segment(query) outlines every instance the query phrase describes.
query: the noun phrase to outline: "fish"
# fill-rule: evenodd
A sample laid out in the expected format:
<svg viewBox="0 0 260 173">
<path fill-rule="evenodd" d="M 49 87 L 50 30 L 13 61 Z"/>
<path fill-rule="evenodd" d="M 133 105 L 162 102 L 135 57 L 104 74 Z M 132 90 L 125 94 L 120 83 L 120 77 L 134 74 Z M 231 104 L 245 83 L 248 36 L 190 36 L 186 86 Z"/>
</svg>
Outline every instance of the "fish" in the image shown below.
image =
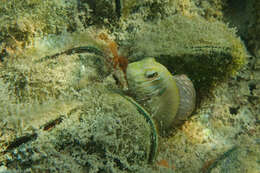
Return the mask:
<svg viewBox="0 0 260 173">
<path fill-rule="evenodd" d="M 163 65 L 156 61 L 155 58 L 149 57 L 143 59 L 139 61 L 133 62 L 128 65 L 126 72 L 129 94 L 131 92 L 136 101 L 143 105 L 150 105 L 151 112 L 152 117 L 155 121 L 160 135 L 164 136 L 168 133 L 176 126 L 184 122 L 191 114 L 195 108 L 196 102 L 196 92 L 193 84 L 191 80 L 184 74 L 180 75 L 172 75 L 170 71 Z"/>
</svg>

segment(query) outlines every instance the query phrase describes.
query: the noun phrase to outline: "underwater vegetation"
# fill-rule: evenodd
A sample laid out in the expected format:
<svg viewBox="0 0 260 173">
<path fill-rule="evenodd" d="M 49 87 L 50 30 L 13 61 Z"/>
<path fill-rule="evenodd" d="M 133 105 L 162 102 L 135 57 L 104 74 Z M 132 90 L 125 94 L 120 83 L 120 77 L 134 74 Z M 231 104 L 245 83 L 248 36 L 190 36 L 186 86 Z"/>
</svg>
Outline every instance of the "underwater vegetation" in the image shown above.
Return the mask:
<svg viewBox="0 0 260 173">
<path fill-rule="evenodd" d="M 206 94 L 220 82 L 227 79 L 227 77 L 233 74 L 245 64 L 248 55 L 244 46 L 240 39 L 235 36 L 234 31 L 228 28 L 220 22 L 208 22 L 199 17 L 194 17 L 192 18 L 180 15 L 176 15 L 159 22 L 156 25 L 144 24 L 141 29 L 144 32 L 137 33 L 133 39 L 135 39 L 134 44 L 130 44 L 130 59 L 137 60 L 151 56 L 156 58 L 156 60 L 164 65 L 174 74 L 187 74 L 193 81 L 196 89 L 200 96 Z M 156 41 L 158 40 L 164 40 L 164 42 Z M 169 28 L 166 26 L 172 26 Z"/>
<path fill-rule="evenodd" d="M 68 1 L 64 0 L 42 1 L 29 0 L 25 1 L 12 0 L 0 2 L 0 157 L 0 172 L 84 172 L 236 172 L 256 172 L 259 168 L 259 98 L 260 88 L 259 70 L 252 50 L 257 50 L 258 10 L 257 0 L 253 1 L 252 31 L 247 38 L 252 38 L 250 43 L 225 21 L 228 10 L 233 1 L 219 0 L 202 1 L 198 0 L 142 0 L 117 1 L 108 0 L 88 1 L 82 0 Z M 141 89 L 137 87 L 135 74 L 140 70 L 142 75 L 148 57 L 154 57 L 151 64 L 156 64 L 145 76 L 159 82 L 158 74 L 165 69 L 170 80 L 173 88 L 183 89 L 171 94 L 159 85 L 148 85 Z M 160 126 L 161 117 L 157 107 L 162 106 L 167 113 L 163 122 L 170 123 L 166 126 Z M 168 108 L 180 98 L 179 106 L 173 111 Z M 160 104 L 162 99 L 157 94 L 167 94 L 169 99 Z M 181 115 L 187 113 L 183 118 L 177 114 L 181 107 Z M 164 136 L 161 131 L 171 132 Z M 195 107 L 195 87 L 197 102 Z M 177 115 L 175 120 L 170 114 Z M 144 63 L 141 67 L 134 66 Z"/>
</svg>

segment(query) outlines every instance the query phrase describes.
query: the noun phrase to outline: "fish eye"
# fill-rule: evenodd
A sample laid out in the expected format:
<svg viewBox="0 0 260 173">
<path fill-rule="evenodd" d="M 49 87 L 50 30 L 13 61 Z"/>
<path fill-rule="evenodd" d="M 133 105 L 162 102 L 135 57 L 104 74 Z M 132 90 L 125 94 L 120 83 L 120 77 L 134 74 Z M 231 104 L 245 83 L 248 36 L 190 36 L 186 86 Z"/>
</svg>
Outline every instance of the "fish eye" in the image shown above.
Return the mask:
<svg viewBox="0 0 260 173">
<path fill-rule="evenodd" d="M 153 78 L 158 76 L 158 72 L 154 71 L 147 71 L 145 75 L 147 78 Z"/>
</svg>

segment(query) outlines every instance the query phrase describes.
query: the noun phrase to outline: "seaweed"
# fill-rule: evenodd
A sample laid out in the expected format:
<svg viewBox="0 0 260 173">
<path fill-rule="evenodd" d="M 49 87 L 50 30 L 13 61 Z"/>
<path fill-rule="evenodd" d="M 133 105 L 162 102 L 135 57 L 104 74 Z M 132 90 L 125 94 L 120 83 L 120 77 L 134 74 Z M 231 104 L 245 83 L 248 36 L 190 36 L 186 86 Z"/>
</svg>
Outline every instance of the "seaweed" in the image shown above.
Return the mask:
<svg viewBox="0 0 260 173">
<path fill-rule="evenodd" d="M 122 96 L 127 100 L 133 104 L 134 105 L 135 105 L 139 113 L 143 115 L 146 121 L 149 125 L 151 129 L 151 147 L 148 159 L 148 163 L 153 163 L 156 158 L 157 151 L 158 147 L 158 136 L 156 127 L 154 122 L 149 113 L 139 104 L 131 98 L 122 94 L 119 94 Z"/>
<path fill-rule="evenodd" d="M 70 55 L 78 53 L 93 53 L 100 56 L 104 56 L 103 52 L 100 50 L 92 46 L 79 46 L 81 47 L 77 47 L 66 50 L 62 52 L 57 53 L 53 55 L 46 56 L 35 61 L 37 63 L 45 61 L 50 59 L 54 59 L 61 55 L 66 54 L 66 55 Z"/>
<path fill-rule="evenodd" d="M 19 147 L 19 146 L 28 142 L 36 139 L 38 135 L 37 133 L 34 133 L 30 134 L 23 136 L 15 138 L 15 140 L 11 142 L 10 141 L 6 149 L 5 150 L 4 152 L 3 150 L 3 154 L 5 154 L 10 151 L 14 149 L 15 148 Z"/>
<path fill-rule="evenodd" d="M 201 171 L 204 173 L 211 173 L 212 169 L 213 169 L 218 166 L 219 163 L 228 157 L 235 151 L 239 148 L 236 146 L 234 146 L 232 147 L 219 156 L 217 158 L 207 162 L 206 163 L 202 169 Z"/>
</svg>

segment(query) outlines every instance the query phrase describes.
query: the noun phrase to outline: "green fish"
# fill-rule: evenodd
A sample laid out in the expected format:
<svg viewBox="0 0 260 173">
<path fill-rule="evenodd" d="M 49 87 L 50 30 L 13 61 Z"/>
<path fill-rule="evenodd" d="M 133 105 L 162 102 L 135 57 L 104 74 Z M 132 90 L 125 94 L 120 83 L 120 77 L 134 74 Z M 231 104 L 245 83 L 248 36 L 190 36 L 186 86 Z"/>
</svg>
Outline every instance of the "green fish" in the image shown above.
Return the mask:
<svg viewBox="0 0 260 173">
<path fill-rule="evenodd" d="M 130 93 L 132 93 L 137 102 L 138 102 L 146 107 L 148 106 L 152 117 L 155 121 L 157 125 L 158 130 L 161 135 L 165 135 L 175 126 L 180 124 L 188 118 L 191 114 L 195 107 L 196 97 L 196 93 L 193 85 L 190 79 L 185 75 L 178 75 L 174 76 L 170 73 L 166 67 L 159 63 L 153 58 L 146 58 L 142 60 L 128 64 L 126 75 L 127 77 L 128 86 Z"/>
</svg>

